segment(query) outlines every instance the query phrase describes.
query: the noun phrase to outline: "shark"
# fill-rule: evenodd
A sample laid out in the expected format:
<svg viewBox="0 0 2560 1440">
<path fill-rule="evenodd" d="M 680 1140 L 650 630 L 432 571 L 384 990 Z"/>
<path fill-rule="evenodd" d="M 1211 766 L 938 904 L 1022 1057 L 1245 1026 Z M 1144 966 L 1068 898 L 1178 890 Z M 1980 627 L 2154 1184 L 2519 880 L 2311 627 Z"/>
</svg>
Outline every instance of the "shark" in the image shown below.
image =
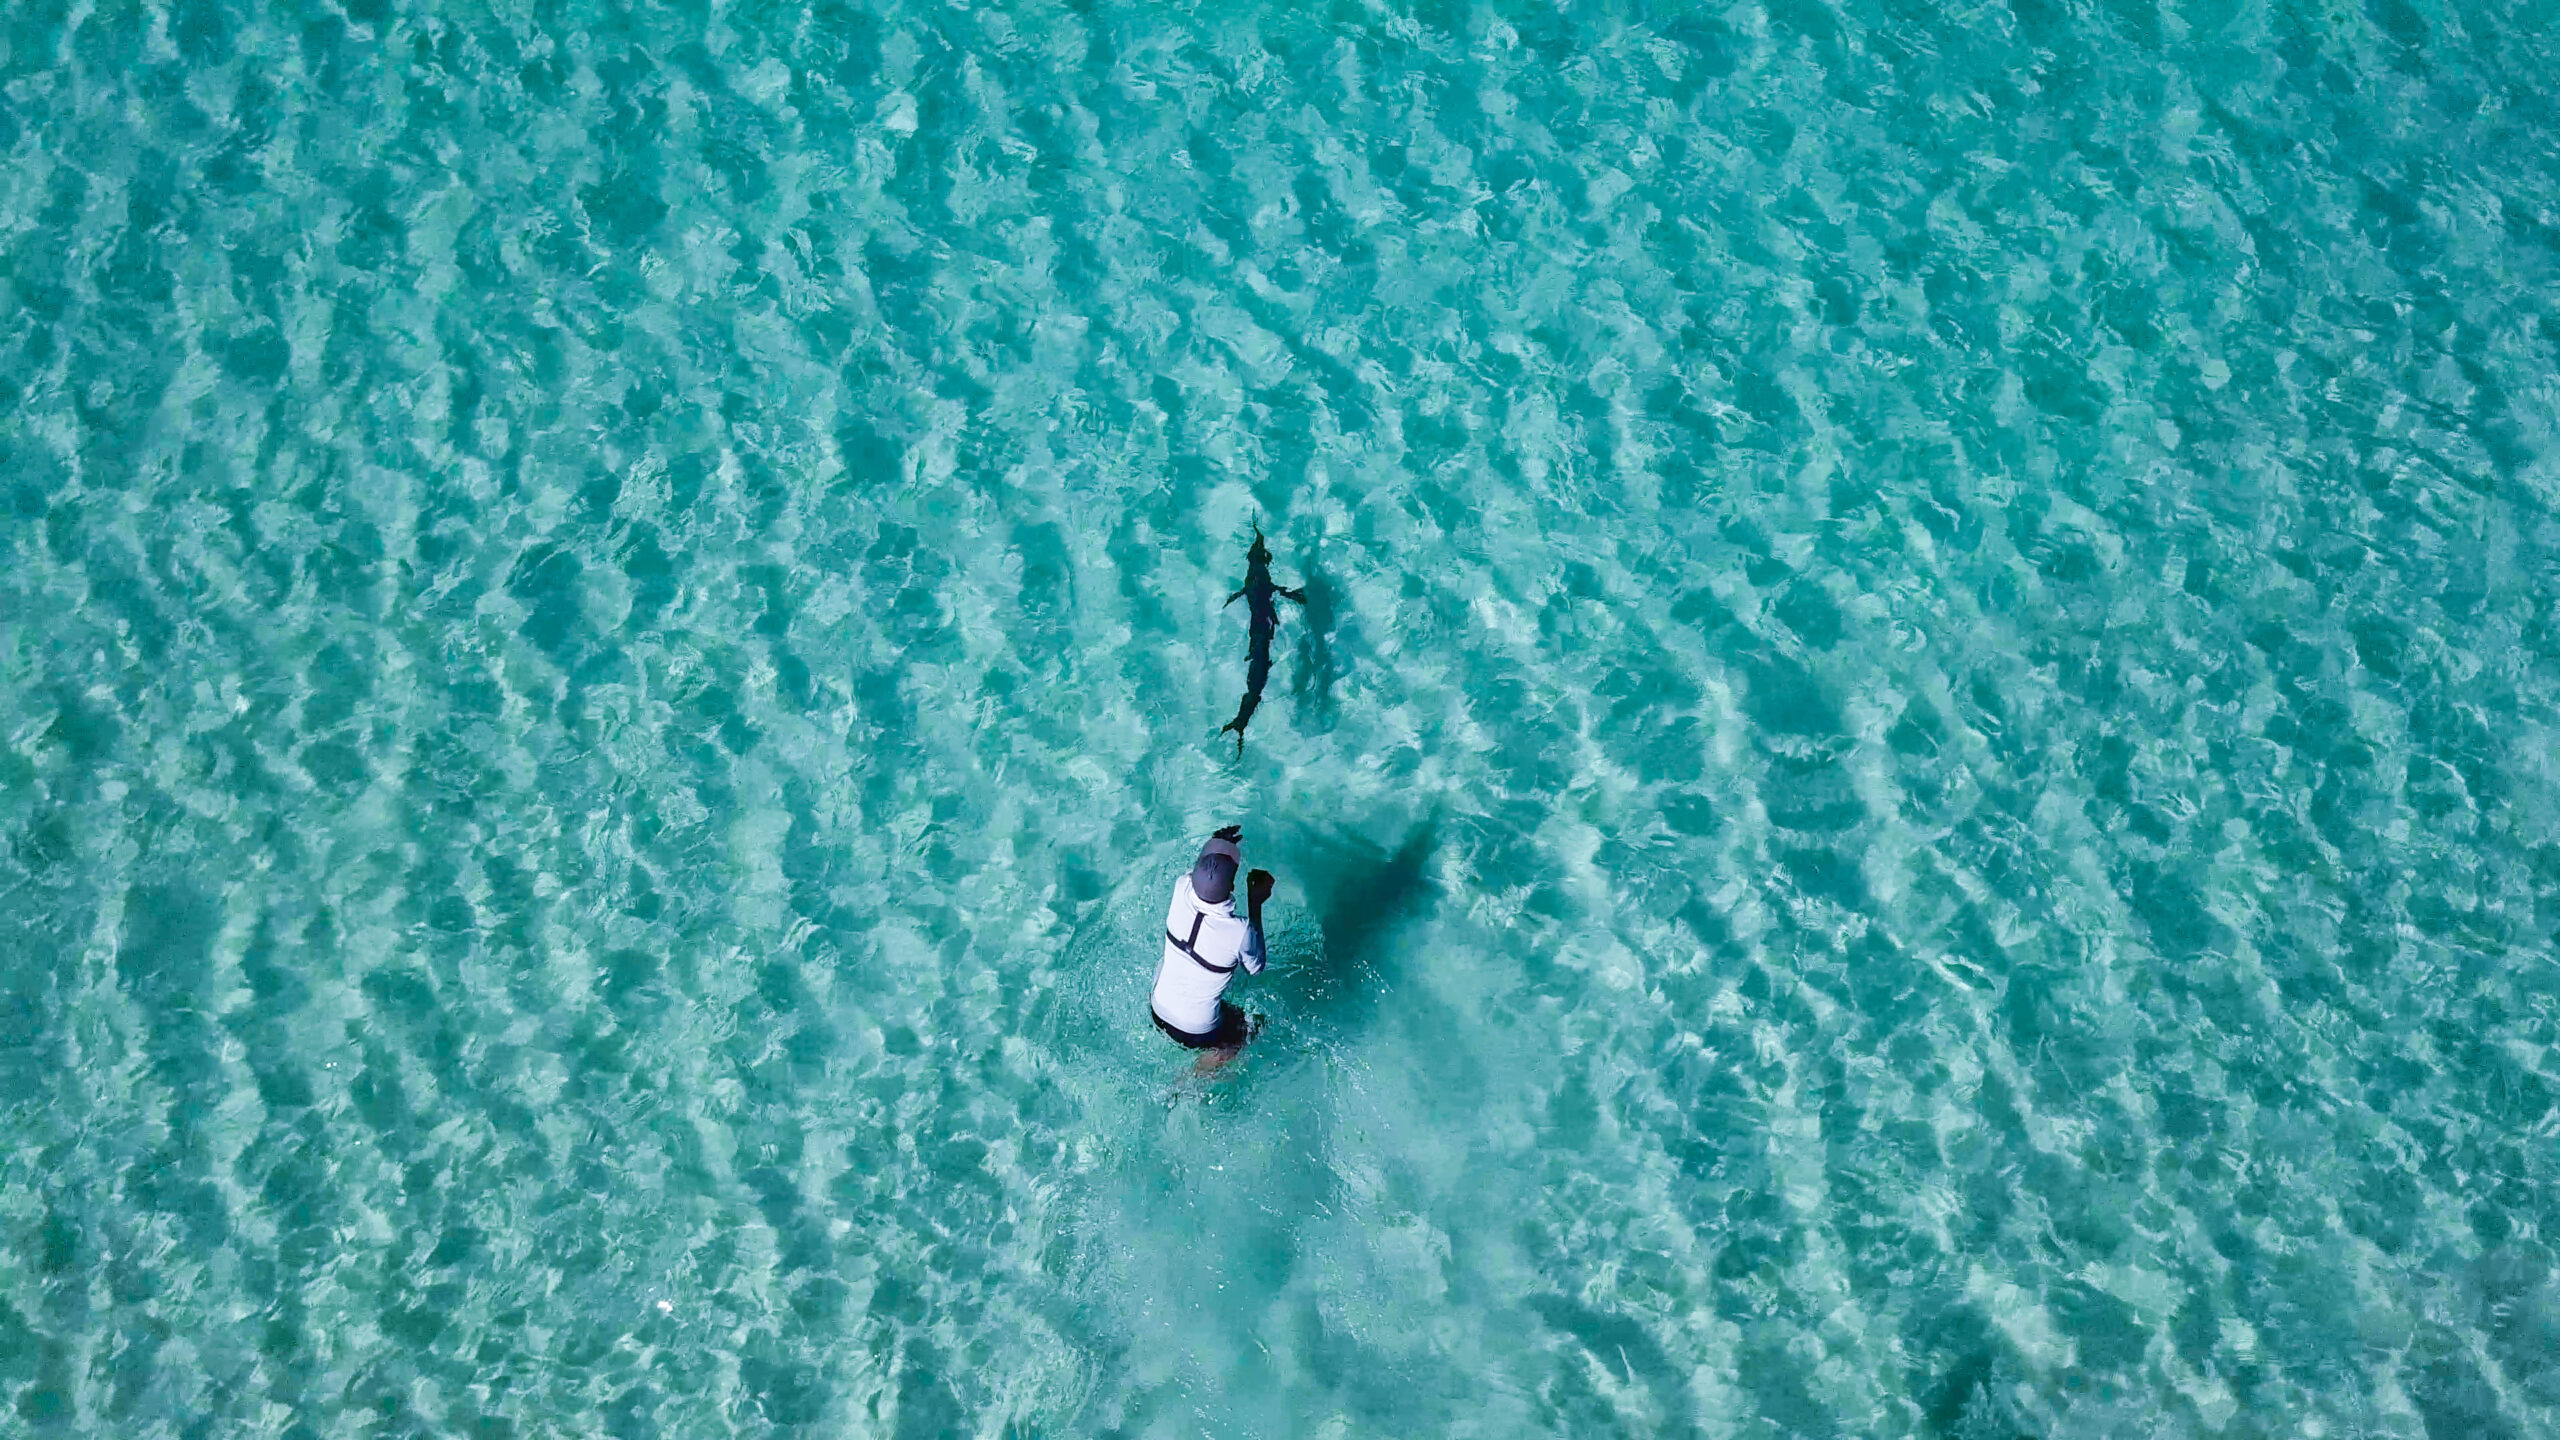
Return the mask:
<svg viewBox="0 0 2560 1440">
<path fill-rule="evenodd" d="M 1235 732 L 1238 756 L 1242 753 L 1246 727 L 1258 708 L 1271 668 L 1271 650 L 1278 619 L 1276 599 L 1284 597 L 1303 606 L 1306 600 L 1303 588 L 1278 587 L 1270 571 L 1271 556 L 1257 522 L 1247 556 L 1248 568 L 1243 586 L 1230 595 L 1224 605 L 1231 606 L 1238 598 L 1248 601 L 1249 639 L 1246 689 L 1235 717 L 1220 729 L 1220 733 Z"/>
</svg>

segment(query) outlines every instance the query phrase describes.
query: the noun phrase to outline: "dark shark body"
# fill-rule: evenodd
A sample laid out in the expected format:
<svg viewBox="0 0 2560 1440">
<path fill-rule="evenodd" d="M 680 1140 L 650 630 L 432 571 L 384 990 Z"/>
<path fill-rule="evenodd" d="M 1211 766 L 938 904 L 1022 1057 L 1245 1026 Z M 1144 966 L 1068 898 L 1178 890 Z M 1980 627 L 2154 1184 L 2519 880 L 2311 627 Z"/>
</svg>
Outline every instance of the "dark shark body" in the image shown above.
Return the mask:
<svg viewBox="0 0 2560 1440">
<path fill-rule="evenodd" d="M 1271 667 L 1271 649 L 1277 623 L 1277 599 L 1283 597 L 1304 605 L 1304 591 L 1276 586 L 1269 568 L 1270 555 L 1257 524 L 1248 554 L 1248 568 L 1243 587 L 1230 595 L 1225 603 L 1230 606 L 1239 598 L 1247 600 L 1249 616 L 1249 641 L 1246 689 L 1235 717 L 1220 729 L 1220 733 L 1235 732 L 1239 756 L 1243 747 L 1245 730 L 1260 703 Z"/>
</svg>

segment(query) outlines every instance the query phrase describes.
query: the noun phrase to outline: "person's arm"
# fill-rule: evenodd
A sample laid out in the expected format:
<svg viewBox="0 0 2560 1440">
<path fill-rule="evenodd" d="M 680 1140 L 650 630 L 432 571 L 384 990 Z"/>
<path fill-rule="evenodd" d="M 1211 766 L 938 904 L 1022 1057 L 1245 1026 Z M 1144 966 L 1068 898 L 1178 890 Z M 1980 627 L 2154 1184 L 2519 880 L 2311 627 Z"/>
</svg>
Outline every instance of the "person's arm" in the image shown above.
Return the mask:
<svg viewBox="0 0 2560 1440">
<path fill-rule="evenodd" d="M 1241 961 L 1249 974 L 1259 975 L 1264 970 L 1266 961 L 1266 945 L 1263 927 L 1263 904 L 1274 887 L 1274 877 L 1267 871 L 1257 869 L 1250 872 L 1247 884 L 1248 916 L 1248 930 Z"/>
</svg>

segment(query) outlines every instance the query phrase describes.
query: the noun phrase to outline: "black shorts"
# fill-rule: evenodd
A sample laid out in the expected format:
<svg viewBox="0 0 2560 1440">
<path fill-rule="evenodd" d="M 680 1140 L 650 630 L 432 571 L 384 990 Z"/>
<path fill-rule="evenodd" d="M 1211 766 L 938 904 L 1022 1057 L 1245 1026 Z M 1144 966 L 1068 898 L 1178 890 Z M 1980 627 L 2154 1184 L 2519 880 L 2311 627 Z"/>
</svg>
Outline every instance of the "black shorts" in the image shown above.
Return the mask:
<svg viewBox="0 0 2560 1440">
<path fill-rule="evenodd" d="M 1150 1007 L 1150 1016 L 1157 1028 L 1183 1046 L 1193 1049 L 1224 1049 L 1242 1046 L 1250 1037 L 1252 1029 L 1243 1013 L 1234 1006 L 1222 1001 L 1220 1005 L 1218 1023 L 1212 1031 L 1202 1034 L 1181 1030 L 1168 1023 Z"/>
</svg>

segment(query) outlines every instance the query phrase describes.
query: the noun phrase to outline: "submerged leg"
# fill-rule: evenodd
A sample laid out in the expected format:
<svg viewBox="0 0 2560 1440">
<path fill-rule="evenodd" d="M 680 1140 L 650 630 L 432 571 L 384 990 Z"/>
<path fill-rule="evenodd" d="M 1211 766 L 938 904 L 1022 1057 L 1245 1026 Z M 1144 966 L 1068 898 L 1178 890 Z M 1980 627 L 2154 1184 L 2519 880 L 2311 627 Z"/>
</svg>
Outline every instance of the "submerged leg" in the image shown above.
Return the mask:
<svg viewBox="0 0 2560 1440">
<path fill-rule="evenodd" d="M 1205 1078 L 1214 1075 L 1234 1060 L 1259 1028 L 1259 1017 L 1248 1017 L 1231 1004 L 1221 1001 L 1218 1039 L 1225 1043 L 1199 1053 L 1192 1072 L 1195 1078 Z"/>
</svg>

